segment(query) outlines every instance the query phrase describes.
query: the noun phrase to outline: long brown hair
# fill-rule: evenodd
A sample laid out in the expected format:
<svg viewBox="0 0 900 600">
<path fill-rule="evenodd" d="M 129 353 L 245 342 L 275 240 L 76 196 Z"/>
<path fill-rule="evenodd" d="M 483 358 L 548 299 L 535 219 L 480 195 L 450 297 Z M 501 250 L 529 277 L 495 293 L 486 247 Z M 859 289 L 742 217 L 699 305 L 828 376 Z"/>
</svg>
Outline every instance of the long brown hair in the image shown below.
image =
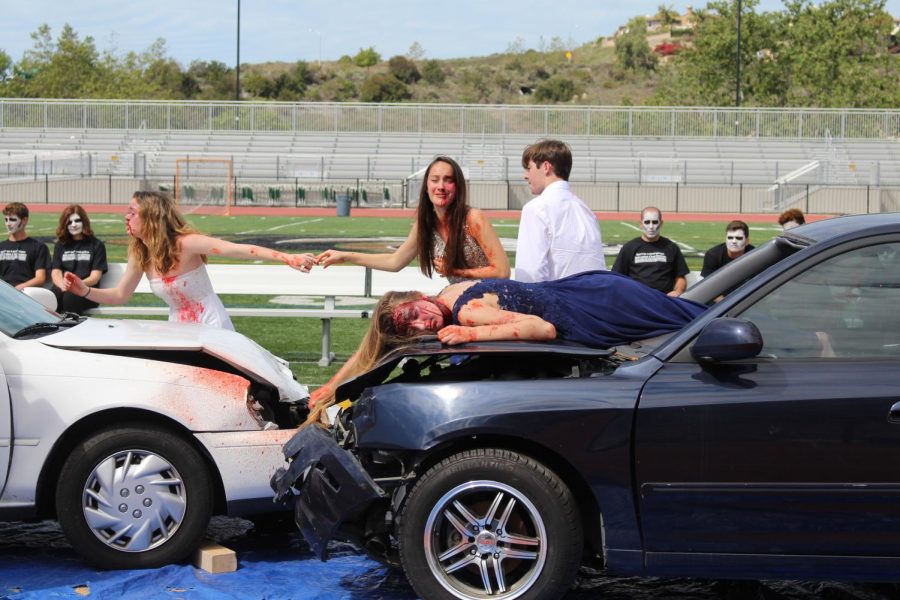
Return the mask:
<svg viewBox="0 0 900 600">
<path fill-rule="evenodd" d="M 416 337 L 398 333 L 393 317 L 394 309 L 403 303 L 417 300 L 423 297 L 423 293 L 416 291 L 389 291 L 383 295 L 374 309 L 369 327 L 355 354 L 355 363 L 352 371 L 348 374 L 348 378 L 364 373 L 376 365 L 378 361 L 390 351 L 413 342 Z M 321 423 L 322 413 L 335 402 L 334 393 L 320 400 L 308 417 L 307 422 Z"/>
<path fill-rule="evenodd" d="M 132 237 L 129 246 L 129 253 L 134 255 L 144 271 L 151 265 L 159 275 L 165 275 L 178 265 L 180 253 L 178 242 L 179 236 L 197 232 L 194 228 L 188 224 L 178 210 L 172 198 L 167 194 L 151 191 L 136 191 L 133 196 L 138 205 L 141 222 L 141 238 Z M 207 261 L 205 255 L 202 260 Z"/>
<path fill-rule="evenodd" d="M 77 204 L 72 204 L 65 207 L 60 216 L 56 233 L 57 244 L 66 245 L 72 243 L 74 239 L 68 230 L 68 219 L 73 214 L 78 214 L 82 221 L 83 228 L 82 234 L 86 239 L 94 236 L 88 215 L 83 207 Z"/>
<path fill-rule="evenodd" d="M 427 167 L 419 196 L 417 211 L 417 227 L 418 261 L 422 273 L 431 278 L 434 258 L 432 239 L 437 226 L 437 216 L 428 196 L 427 181 L 431 170 L 439 161 L 451 166 L 456 187 L 456 195 L 447 210 L 447 216 L 449 236 L 445 246 L 444 260 L 447 269 L 463 269 L 469 267 L 464 254 L 464 238 L 463 234 L 469 209 L 467 202 L 467 191 L 466 182 L 461 167 L 451 158 L 444 156 L 438 156 Z"/>
</svg>

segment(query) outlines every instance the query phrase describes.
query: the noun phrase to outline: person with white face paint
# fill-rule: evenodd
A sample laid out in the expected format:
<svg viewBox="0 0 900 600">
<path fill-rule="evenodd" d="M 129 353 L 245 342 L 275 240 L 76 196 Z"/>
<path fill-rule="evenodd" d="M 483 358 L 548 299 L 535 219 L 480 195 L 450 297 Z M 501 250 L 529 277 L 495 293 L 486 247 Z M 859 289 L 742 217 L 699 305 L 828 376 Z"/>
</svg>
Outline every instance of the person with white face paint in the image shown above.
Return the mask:
<svg viewBox="0 0 900 600">
<path fill-rule="evenodd" d="M 4 207 L 3 212 L 8 238 L 0 243 L 0 279 L 21 290 L 27 287 L 40 287 L 45 283 L 50 262 L 48 249 L 45 244 L 29 237 L 26 231 L 29 214 L 28 208 L 23 203 L 13 202 Z"/>
<path fill-rule="evenodd" d="M 60 311 L 81 314 L 88 309 L 98 307 L 97 303 L 63 290 L 65 273 L 73 273 L 82 279 L 86 285 L 94 286 L 98 285 L 103 274 L 108 270 L 106 249 L 104 243 L 94 236 L 89 217 L 83 207 L 74 204 L 66 207 L 61 213 L 56 232 L 57 239 L 51 263 L 51 278 L 54 284 L 52 290 L 56 294 Z"/>
<path fill-rule="evenodd" d="M 633 239 L 623 245 L 611 270 L 628 276 L 671 296 L 679 296 L 687 287 L 686 275 L 690 272 L 682 252 L 678 245 L 660 234 L 663 223 L 661 211 L 655 207 L 647 207 L 642 210 L 640 224 L 641 236 Z"/>
<path fill-rule="evenodd" d="M 749 227 L 745 222 L 738 220 L 733 220 L 726 227 L 726 238 L 724 242 L 712 247 L 705 253 L 703 265 L 701 272 L 701 277 L 706 277 L 718 269 L 743 255 L 755 247 L 749 243 Z"/>
</svg>

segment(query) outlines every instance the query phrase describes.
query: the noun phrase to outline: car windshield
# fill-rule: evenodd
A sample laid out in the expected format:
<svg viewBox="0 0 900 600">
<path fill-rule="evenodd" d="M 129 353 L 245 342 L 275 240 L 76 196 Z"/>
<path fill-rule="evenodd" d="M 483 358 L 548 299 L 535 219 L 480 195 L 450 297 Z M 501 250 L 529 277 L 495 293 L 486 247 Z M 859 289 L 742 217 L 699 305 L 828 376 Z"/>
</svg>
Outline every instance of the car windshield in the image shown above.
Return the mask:
<svg viewBox="0 0 900 600">
<path fill-rule="evenodd" d="M 8 284 L 0 280 L 0 331 L 11 337 L 25 328 L 38 323 L 49 323 L 54 324 L 58 323 L 63 319 L 59 315 L 45 308 L 39 303 Z"/>
</svg>

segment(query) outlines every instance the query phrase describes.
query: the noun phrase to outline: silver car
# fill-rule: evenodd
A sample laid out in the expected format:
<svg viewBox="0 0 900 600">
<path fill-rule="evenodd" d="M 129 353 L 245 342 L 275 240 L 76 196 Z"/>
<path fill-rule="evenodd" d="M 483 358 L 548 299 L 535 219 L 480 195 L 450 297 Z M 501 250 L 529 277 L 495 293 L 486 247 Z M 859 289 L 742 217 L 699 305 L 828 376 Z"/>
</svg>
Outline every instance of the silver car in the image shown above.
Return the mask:
<svg viewBox="0 0 900 600">
<path fill-rule="evenodd" d="M 296 381 L 286 363 L 241 334 L 220 329 L 156 321 L 94 319 L 57 314 L 0 281 L 0 520 L 57 518 L 73 547 L 92 563 L 105 568 L 149 568 L 184 559 L 200 542 L 212 514 L 244 515 L 274 509 L 268 479 L 282 460 L 280 449 L 306 413 L 307 388 Z"/>
</svg>

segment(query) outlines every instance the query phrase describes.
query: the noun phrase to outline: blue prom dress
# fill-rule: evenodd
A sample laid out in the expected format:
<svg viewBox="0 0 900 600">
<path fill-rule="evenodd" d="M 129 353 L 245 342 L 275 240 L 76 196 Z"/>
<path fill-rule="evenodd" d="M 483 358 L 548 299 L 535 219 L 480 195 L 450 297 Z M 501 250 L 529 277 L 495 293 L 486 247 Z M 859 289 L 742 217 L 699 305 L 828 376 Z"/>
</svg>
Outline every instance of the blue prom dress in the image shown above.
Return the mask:
<svg viewBox="0 0 900 600">
<path fill-rule="evenodd" d="M 591 271 L 548 282 L 526 283 L 503 279 L 485 279 L 466 289 L 455 302 L 452 314 L 454 323 L 458 323 L 458 311 L 470 301 L 488 294 L 497 294 L 500 309 L 539 316 L 554 325 L 559 338 L 577 342 L 593 347 L 608 347 L 649 338 L 678 330 L 706 310 L 705 305 L 689 300 L 669 296 L 626 276 L 610 271 Z"/>
</svg>

